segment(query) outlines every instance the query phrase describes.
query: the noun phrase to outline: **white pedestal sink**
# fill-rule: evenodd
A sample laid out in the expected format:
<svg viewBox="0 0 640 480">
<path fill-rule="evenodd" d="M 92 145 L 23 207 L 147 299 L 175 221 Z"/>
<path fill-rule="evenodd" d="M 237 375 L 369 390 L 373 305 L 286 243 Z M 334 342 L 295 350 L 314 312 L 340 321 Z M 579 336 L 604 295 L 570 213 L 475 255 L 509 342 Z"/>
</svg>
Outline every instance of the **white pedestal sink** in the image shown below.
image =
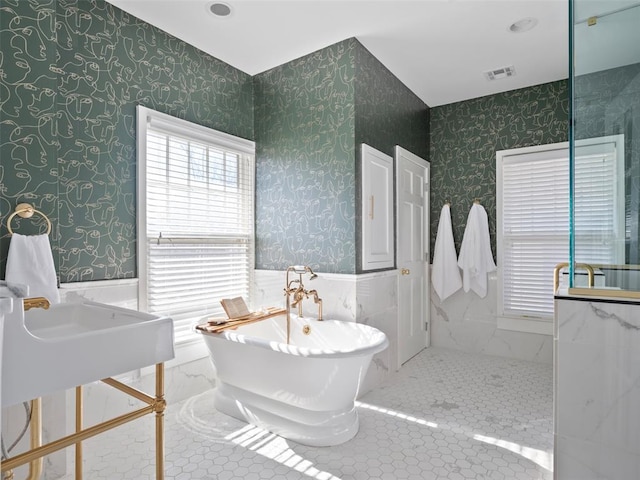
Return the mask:
<svg viewBox="0 0 640 480">
<path fill-rule="evenodd" d="M 37 308 L 24 312 L 22 302 L 15 302 L 13 312 L 5 315 L 4 348 L 2 354 L 1 401 L 2 407 L 8 406 L 147 366 L 166 362 L 174 357 L 173 340 L 173 321 L 168 317 L 153 315 L 90 301 L 55 304 L 46 310 Z"/>
</svg>

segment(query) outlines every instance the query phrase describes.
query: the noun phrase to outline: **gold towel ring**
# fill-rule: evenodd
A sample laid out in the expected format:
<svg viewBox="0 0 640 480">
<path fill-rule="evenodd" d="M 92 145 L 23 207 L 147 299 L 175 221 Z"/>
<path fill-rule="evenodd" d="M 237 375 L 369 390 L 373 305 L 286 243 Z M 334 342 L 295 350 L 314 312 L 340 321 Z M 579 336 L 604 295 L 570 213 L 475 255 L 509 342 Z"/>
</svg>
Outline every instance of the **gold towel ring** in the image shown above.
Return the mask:
<svg viewBox="0 0 640 480">
<path fill-rule="evenodd" d="M 46 222 L 47 226 L 46 234 L 49 235 L 52 227 L 51 222 L 45 214 L 35 209 L 31 204 L 27 203 L 19 203 L 16 207 L 14 212 L 8 218 L 7 223 L 7 227 L 10 234 L 14 233 L 11 227 L 11 221 L 17 214 L 22 218 L 28 218 L 32 217 L 34 213 L 36 213 L 42 216 Z"/>
</svg>

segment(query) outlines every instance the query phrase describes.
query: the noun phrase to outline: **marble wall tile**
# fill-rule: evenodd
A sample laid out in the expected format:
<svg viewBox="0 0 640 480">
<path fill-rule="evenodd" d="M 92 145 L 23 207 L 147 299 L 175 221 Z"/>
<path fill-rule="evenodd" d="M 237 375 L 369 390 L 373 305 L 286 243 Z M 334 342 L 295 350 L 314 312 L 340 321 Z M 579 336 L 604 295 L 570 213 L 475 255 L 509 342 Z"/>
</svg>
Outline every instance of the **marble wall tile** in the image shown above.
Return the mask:
<svg viewBox="0 0 640 480">
<path fill-rule="evenodd" d="M 111 280 L 60 284 L 60 296 L 62 302 L 69 302 L 80 301 L 84 299 L 130 309 L 138 310 L 138 279 L 123 279 L 121 280 Z"/>
<path fill-rule="evenodd" d="M 359 394 L 364 394 L 388 379 L 390 374 L 396 371 L 400 368 L 398 357 L 398 335 L 397 276 L 397 270 L 388 271 L 363 275 L 358 276 L 356 291 L 357 314 L 356 321 L 376 328 L 384 332 L 388 338 L 389 346 L 385 350 L 374 355 Z"/>
<path fill-rule="evenodd" d="M 556 299 L 555 368 L 556 383 L 555 398 L 556 412 L 555 433 L 557 440 L 557 478 L 606 479 L 639 478 L 640 470 L 640 371 L 640 304 L 632 302 L 611 302 L 574 298 Z"/>
<path fill-rule="evenodd" d="M 597 442 L 588 441 L 562 435 L 554 435 L 554 472 L 556 480 L 623 480 L 640 478 L 640 461 L 637 454 Z"/>
<path fill-rule="evenodd" d="M 303 284 L 307 290 L 314 289 L 318 291 L 319 296 L 323 302 L 323 318 L 347 321 L 355 321 L 358 311 L 356 301 L 356 276 L 348 274 L 336 274 L 320 272 L 315 272 L 319 277 L 310 281 L 308 275 L 303 275 Z M 253 303 L 250 308 L 256 309 L 268 306 L 285 306 L 284 290 L 286 281 L 286 271 L 256 270 L 254 283 L 252 287 Z M 303 315 L 317 316 L 317 307 L 310 298 L 303 302 Z M 289 273 L 289 280 L 297 278 L 297 274 Z"/>
<path fill-rule="evenodd" d="M 625 449 L 631 447 L 640 456 L 640 413 L 638 409 L 640 402 L 640 349 L 631 349 L 627 347 L 613 348 L 604 344 L 596 345 L 589 345 L 577 343 L 559 343 L 558 355 L 559 386 L 556 395 L 556 405 L 560 415 L 557 421 L 558 430 L 568 436 L 585 439 Z"/>
<path fill-rule="evenodd" d="M 558 339 L 562 342 L 592 345 L 598 345 L 604 342 L 606 345 L 619 347 L 626 344 L 631 349 L 640 339 L 640 318 L 634 314 L 638 307 L 631 304 L 617 303 L 606 303 L 595 301 L 575 301 L 568 303 L 564 299 L 560 305 L 562 317 L 558 317 L 558 325 L 560 330 Z"/>
<path fill-rule="evenodd" d="M 431 287 L 431 345 L 470 352 L 501 356 L 517 359 L 551 363 L 553 356 L 553 341 L 552 336 L 500 329 L 497 320 L 497 275 L 493 273 L 488 276 L 488 291 L 485 298 L 481 298 L 471 291 L 466 294 L 462 289 L 442 302 Z"/>
</svg>

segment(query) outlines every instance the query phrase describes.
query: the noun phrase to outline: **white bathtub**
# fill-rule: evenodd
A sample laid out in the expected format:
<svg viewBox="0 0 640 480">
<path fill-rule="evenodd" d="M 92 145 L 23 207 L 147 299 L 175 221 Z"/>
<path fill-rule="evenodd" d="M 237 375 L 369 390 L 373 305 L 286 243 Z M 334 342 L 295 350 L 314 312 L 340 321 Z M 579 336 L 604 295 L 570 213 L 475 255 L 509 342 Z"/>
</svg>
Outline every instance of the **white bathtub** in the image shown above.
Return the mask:
<svg viewBox="0 0 640 480">
<path fill-rule="evenodd" d="M 361 324 L 331 320 L 320 321 L 291 316 L 291 343 L 286 345 L 286 319 L 284 315 L 215 334 L 201 332 L 209 350 L 217 376 L 214 403 L 216 410 L 303 444 L 315 446 L 337 445 L 350 439 L 358 432 L 358 416 L 354 404 L 359 388 L 374 354 L 383 350 L 389 345 L 386 335 L 377 329 Z M 305 326 L 311 327 L 308 336 L 303 333 Z"/>
</svg>

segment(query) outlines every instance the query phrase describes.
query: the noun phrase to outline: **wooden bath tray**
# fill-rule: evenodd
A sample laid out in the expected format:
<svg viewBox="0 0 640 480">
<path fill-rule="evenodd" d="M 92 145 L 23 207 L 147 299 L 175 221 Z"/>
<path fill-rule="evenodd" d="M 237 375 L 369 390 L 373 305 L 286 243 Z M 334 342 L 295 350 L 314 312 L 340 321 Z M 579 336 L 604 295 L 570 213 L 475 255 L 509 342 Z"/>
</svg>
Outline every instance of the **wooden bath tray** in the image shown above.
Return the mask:
<svg viewBox="0 0 640 480">
<path fill-rule="evenodd" d="M 286 308 L 270 307 L 263 312 L 253 312 L 240 317 L 230 318 L 210 318 L 207 323 L 201 324 L 196 326 L 196 329 L 208 333 L 218 333 L 225 330 L 237 328 L 238 326 L 253 323 L 286 313 Z"/>
</svg>

